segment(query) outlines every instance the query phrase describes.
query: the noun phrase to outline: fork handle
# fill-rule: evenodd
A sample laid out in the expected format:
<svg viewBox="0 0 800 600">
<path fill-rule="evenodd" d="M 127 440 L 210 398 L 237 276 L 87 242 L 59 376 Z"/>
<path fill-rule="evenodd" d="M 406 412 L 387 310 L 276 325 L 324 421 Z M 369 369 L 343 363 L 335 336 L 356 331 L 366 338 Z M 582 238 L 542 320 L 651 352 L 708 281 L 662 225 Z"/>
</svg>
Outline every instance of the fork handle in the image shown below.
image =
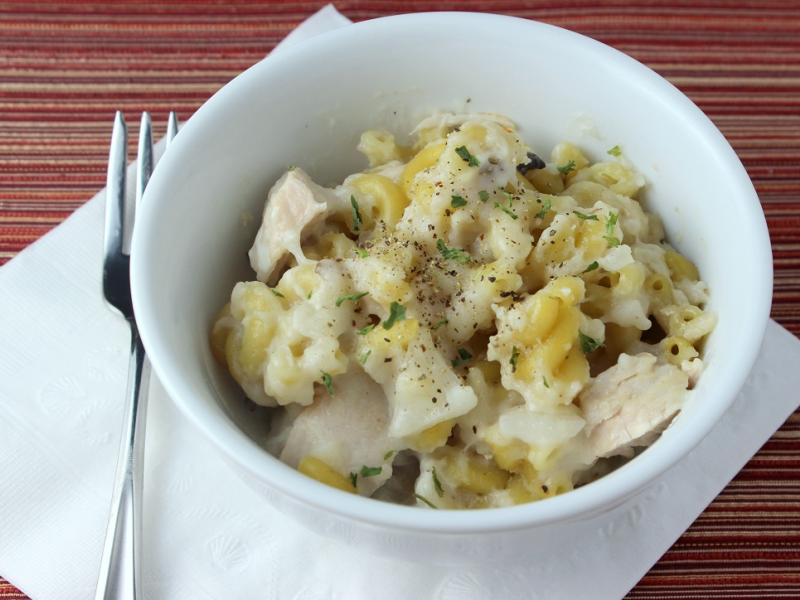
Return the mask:
<svg viewBox="0 0 800 600">
<path fill-rule="evenodd" d="M 143 597 L 140 574 L 140 554 L 142 522 L 142 491 L 144 435 L 147 403 L 147 393 L 150 374 L 150 365 L 135 324 L 131 322 L 131 347 L 127 388 L 125 403 L 123 433 L 116 472 L 114 491 L 96 593 L 95 600 L 138 600 Z"/>
</svg>

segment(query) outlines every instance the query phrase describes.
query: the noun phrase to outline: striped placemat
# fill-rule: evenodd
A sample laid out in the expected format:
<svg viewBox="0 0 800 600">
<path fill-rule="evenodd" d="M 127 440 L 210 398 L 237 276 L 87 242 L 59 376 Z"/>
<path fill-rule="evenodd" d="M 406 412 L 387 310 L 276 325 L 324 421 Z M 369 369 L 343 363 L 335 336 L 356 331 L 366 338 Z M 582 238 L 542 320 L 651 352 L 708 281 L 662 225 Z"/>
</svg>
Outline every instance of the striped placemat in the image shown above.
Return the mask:
<svg viewBox="0 0 800 600">
<path fill-rule="evenodd" d="M 0 4 L 0 265 L 56 225 L 104 185 L 108 139 L 113 110 L 123 109 L 133 124 L 144 109 L 154 114 L 160 135 L 167 111 L 176 109 L 183 120 L 224 83 L 261 58 L 300 21 L 321 6 L 323 2 L 173 0 L 168 3 L 121 1 L 104 3 L 75 0 L 21 1 Z M 579 0 L 523 1 L 475 0 L 428 2 L 409 0 L 337 1 L 339 10 L 354 21 L 401 12 L 433 10 L 484 10 L 536 19 L 578 31 L 621 49 L 661 73 L 691 97 L 718 125 L 740 156 L 756 186 L 769 223 L 776 269 L 773 318 L 800 336 L 800 1 L 617 0 L 601 2 Z M 795 413 L 628 596 L 632 598 L 800 598 L 800 413 Z M 25 596 L 0 577 L 0 599 L 21 599 Z"/>
</svg>

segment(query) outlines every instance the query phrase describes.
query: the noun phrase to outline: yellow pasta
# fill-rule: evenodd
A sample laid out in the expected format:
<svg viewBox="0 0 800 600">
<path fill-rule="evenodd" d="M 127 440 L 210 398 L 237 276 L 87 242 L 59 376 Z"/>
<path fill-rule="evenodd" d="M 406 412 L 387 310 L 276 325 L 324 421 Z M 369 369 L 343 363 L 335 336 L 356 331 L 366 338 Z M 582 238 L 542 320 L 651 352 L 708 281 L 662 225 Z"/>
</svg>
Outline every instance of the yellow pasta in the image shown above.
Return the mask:
<svg viewBox="0 0 800 600">
<path fill-rule="evenodd" d="M 430 168 L 436 164 L 444 150 L 445 146 L 445 142 L 437 142 L 429 145 L 416 154 L 408 163 L 403 170 L 402 179 L 403 189 L 408 197 L 414 197 L 416 190 L 416 184 L 415 179 L 418 174 L 424 170 Z"/>
<path fill-rule="evenodd" d="M 696 266 L 688 259 L 679 253 L 673 250 L 667 250 L 665 254 L 665 261 L 669 269 L 672 278 L 677 281 L 683 279 L 688 279 L 694 281 L 699 280 L 699 273 Z"/>
<path fill-rule="evenodd" d="M 405 159 L 408 152 L 406 149 L 396 143 L 394 136 L 390 132 L 383 130 L 369 130 L 362 133 L 358 146 L 358 150 L 364 154 L 367 158 L 371 167 L 375 167 L 386 164 L 391 161 L 400 161 Z"/>
<path fill-rule="evenodd" d="M 394 227 L 402 216 L 408 201 L 402 189 L 389 178 L 381 175 L 369 174 L 356 178 L 353 182 L 353 186 L 359 193 L 372 198 L 372 218 L 387 223 L 390 227 Z"/>
<path fill-rule="evenodd" d="M 675 413 L 703 370 L 701 351 L 716 323 L 712 299 L 694 263 L 667 243 L 659 219 L 645 210 L 634 197 L 646 183 L 626 157 L 606 161 L 571 142 L 558 143 L 547 156 L 527 145 L 512 121 L 502 115 L 437 113 L 419 123 L 407 148 L 391 132 L 378 129 L 363 132 L 358 147 L 370 165 L 333 188 L 318 186 L 300 167 L 288 171 L 270 190 L 259 232 L 248 255 L 258 280 L 237 283 L 209 331 L 209 350 L 253 402 L 270 408 L 273 417 L 267 446 L 283 460 L 311 478 L 346 492 L 385 498 L 401 487 L 404 503 L 414 495 L 421 508 L 476 508 L 508 506 L 556 496 L 595 478 L 654 438 L 666 415 Z M 419 466 L 413 489 L 398 473 L 414 473 Z"/>
<path fill-rule="evenodd" d="M 580 312 L 578 306 L 584 297 L 584 283 L 577 277 L 563 277 L 551 281 L 547 286 L 508 311 L 499 320 L 498 333 L 489 349 L 489 357 L 500 362 L 504 386 L 517 391 L 531 402 L 552 402 L 567 403 L 571 401 L 589 377 L 589 367 L 580 346 L 579 336 Z"/>
<path fill-rule="evenodd" d="M 665 359 L 672 364 L 680 366 L 685 360 L 690 360 L 699 356 L 699 353 L 689 341 L 682 337 L 672 336 L 664 339 L 661 344 L 663 349 Z"/>
<path fill-rule="evenodd" d="M 307 257 L 313 260 L 320 260 L 327 257 L 338 258 L 345 258 L 353 256 L 356 245 L 352 240 L 342 233 L 329 232 L 324 234 L 314 243 L 307 246 L 305 253 Z"/>
<path fill-rule="evenodd" d="M 322 460 L 312 456 L 307 456 L 302 459 L 298 465 L 298 471 L 322 483 L 346 492 L 354 493 L 356 489 L 348 478 L 336 471 Z"/>
<path fill-rule="evenodd" d="M 454 423 L 449 420 L 444 421 L 425 430 L 421 433 L 411 437 L 407 440 L 409 448 L 419 452 L 429 453 L 445 444 L 451 433 Z"/>
<path fill-rule="evenodd" d="M 525 176 L 530 183 L 539 191 L 548 194 L 556 194 L 561 193 L 564 189 L 564 181 L 562 176 L 555 167 L 548 167 L 529 171 Z"/>
</svg>

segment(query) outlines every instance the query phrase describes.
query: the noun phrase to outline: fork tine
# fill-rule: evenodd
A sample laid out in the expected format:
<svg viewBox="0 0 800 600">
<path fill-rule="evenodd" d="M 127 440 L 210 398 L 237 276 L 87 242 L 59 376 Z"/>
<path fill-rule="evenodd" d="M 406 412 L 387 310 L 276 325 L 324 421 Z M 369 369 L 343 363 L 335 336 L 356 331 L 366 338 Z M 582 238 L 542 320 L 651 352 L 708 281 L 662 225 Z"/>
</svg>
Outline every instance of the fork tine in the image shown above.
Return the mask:
<svg viewBox="0 0 800 600">
<path fill-rule="evenodd" d="M 138 167 L 136 185 L 136 206 L 140 203 L 146 187 L 152 173 L 153 167 L 152 130 L 150 116 L 148 112 L 142 112 L 137 155 Z"/>
<path fill-rule="evenodd" d="M 177 116 L 174 111 L 170 113 L 168 118 L 167 141 L 167 148 L 171 144 L 175 136 L 177 135 L 179 126 Z"/>
<path fill-rule="evenodd" d="M 109 153 L 109 161 L 107 175 L 107 182 L 105 222 L 104 251 L 106 258 L 126 252 L 124 231 L 125 209 L 125 203 L 127 144 L 127 129 L 123 114 L 117 110 L 114 122 Z"/>
</svg>

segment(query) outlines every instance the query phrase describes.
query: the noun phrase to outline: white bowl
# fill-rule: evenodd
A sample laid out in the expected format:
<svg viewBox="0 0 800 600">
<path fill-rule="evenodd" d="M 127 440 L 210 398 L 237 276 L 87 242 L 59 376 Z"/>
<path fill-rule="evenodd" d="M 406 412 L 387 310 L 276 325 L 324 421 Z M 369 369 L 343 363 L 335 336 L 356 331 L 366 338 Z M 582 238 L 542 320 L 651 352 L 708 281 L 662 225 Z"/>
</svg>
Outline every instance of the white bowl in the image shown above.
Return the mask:
<svg viewBox="0 0 800 600">
<path fill-rule="evenodd" d="M 503 560 L 520 552 L 532 540 L 569 522 L 617 506 L 683 457 L 709 432 L 731 403 L 754 362 L 768 318 L 772 290 L 771 252 L 765 220 L 755 191 L 734 151 L 706 116 L 678 90 L 648 68 L 612 48 L 572 32 L 526 20 L 484 14 L 432 13 L 397 16 L 356 24 L 315 38 L 252 67 L 218 92 L 189 121 L 151 179 L 137 222 L 132 255 L 133 296 L 138 323 L 155 372 L 185 415 L 271 503 L 318 531 L 380 551 L 415 559 L 457 563 Z M 307 478 L 266 453 L 256 441 L 263 432 L 263 413 L 252 409 L 211 356 L 207 339 L 212 320 L 237 280 L 254 278 L 245 259 L 268 188 L 288 165 L 301 165 L 319 182 L 329 185 L 366 166 L 354 149 L 361 131 L 379 126 L 404 134 L 422 117 L 438 109 L 489 111 L 511 116 L 533 148 L 546 154 L 558 140 L 573 140 L 599 160 L 608 148 L 618 143 L 649 182 L 645 201 L 664 221 L 670 240 L 697 263 L 712 292 L 710 307 L 720 319 L 705 348 L 706 371 L 673 425 L 644 453 L 611 474 L 565 495 L 517 507 L 469 511 L 428 510 L 389 504 L 344 493 Z"/>
</svg>

